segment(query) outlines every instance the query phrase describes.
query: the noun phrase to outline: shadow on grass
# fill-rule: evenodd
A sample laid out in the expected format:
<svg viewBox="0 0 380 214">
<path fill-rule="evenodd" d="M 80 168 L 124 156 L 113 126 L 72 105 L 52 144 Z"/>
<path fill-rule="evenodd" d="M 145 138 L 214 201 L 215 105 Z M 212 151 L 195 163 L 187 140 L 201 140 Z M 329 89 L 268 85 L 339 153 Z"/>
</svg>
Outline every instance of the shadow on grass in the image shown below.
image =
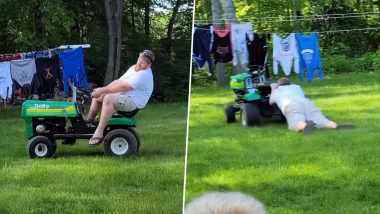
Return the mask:
<svg viewBox="0 0 380 214">
<path fill-rule="evenodd" d="M 96 150 L 92 151 L 86 151 L 80 150 L 82 151 L 60 151 L 55 153 L 54 158 L 59 158 L 63 157 L 66 158 L 75 157 L 73 158 L 82 157 L 86 157 L 84 156 L 90 157 L 107 156 L 104 153 L 104 152 Z"/>
</svg>

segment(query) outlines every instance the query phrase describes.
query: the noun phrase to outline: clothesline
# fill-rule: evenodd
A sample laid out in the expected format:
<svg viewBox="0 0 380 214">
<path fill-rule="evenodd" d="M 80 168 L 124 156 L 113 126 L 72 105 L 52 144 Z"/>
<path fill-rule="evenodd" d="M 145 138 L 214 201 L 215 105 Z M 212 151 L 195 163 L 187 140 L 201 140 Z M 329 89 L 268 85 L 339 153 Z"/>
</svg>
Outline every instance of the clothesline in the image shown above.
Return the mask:
<svg viewBox="0 0 380 214">
<path fill-rule="evenodd" d="M 76 45 L 62 45 L 58 47 L 44 50 L 42 51 L 48 51 L 48 50 L 52 51 L 66 49 L 72 49 L 80 47 L 85 48 L 89 48 L 92 46 L 89 44 L 78 44 Z M 0 54 L 0 56 L 12 56 L 16 54 L 27 53 L 29 52 L 18 52 L 20 53 L 4 54 Z M 35 51 L 29 51 L 32 52 L 37 52 Z"/>
<path fill-rule="evenodd" d="M 343 32 L 360 31 L 376 30 L 380 30 L 380 27 L 371 27 L 367 28 L 359 28 L 338 30 L 322 31 L 313 31 L 301 32 L 304 34 L 309 34 L 315 32 L 319 34 L 326 34 Z M 274 33 L 287 34 L 294 33 L 292 32 L 256 32 L 256 31 L 253 33 L 266 34 L 272 34 Z M 209 31 L 209 29 L 199 28 L 196 29 L 201 30 L 205 30 Z M 219 31 L 223 31 L 225 30 L 221 30 Z"/>
<path fill-rule="evenodd" d="M 363 13 L 346 13 L 334 14 L 314 15 L 293 16 L 287 16 L 267 17 L 246 17 L 239 20 L 253 20 L 258 21 L 265 20 L 263 21 L 270 22 L 282 22 L 286 21 L 305 20 L 316 19 L 316 20 L 337 19 L 353 18 L 360 17 L 365 17 L 369 16 L 380 15 L 380 12 L 367 12 Z M 214 19 L 212 20 L 194 20 L 195 23 L 200 22 L 230 21 L 236 21 L 236 19 Z"/>
</svg>

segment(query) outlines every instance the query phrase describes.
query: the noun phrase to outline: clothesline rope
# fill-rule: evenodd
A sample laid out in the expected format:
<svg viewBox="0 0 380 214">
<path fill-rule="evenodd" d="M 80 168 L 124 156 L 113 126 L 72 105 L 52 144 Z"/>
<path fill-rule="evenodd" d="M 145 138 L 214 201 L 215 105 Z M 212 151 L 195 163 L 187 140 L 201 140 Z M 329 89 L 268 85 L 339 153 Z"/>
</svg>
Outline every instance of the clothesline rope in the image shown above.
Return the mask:
<svg viewBox="0 0 380 214">
<path fill-rule="evenodd" d="M 62 45 L 58 47 L 44 50 L 41 51 L 47 51 L 51 50 L 50 51 L 66 49 L 76 48 L 80 47 L 85 48 L 91 48 L 91 45 L 89 44 L 79 44 L 75 45 Z M 40 51 L 31 51 L 29 52 L 21 52 L 9 54 L 0 54 L 0 56 L 10 56 L 18 54 L 28 53 L 33 52 L 42 52 Z"/>
<path fill-rule="evenodd" d="M 239 20 L 251 20 L 258 21 L 265 20 L 263 21 L 270 22 L 282 22 L 286 21 L 305 20 L 316 19 L 316 20 L 337 19 L 351 18 L 372 16 L 379 15 L 380 15 L 380 12 L 367 12 L 363 13 L 349 13 L 331 14 L 317 15 L 319 14 L 313 15 L 293 16 L 262 17 L 249 17 L 251 18 L 246 17 Z M 237 21 L 237 19 L 214 19 L 212 20 L 194 20 L 195 23 L 202 22 L 210 22 L 215 23 L 215 21 Z"/>
<path fill-rule="evenodd" d="M 358 31 L 375 30 L 380 30 L 380 27 L 368 27 L 370 28 L 365 28 L 347 29 L 338 30 L 322 31 L 311 31 L 301 32 L 304 34 L 309 34 L 315 32 L 319 34 L 321 34 L 328 33 L 326 34 L 332 33 L 345 32 Z M 270 34 L 277 33 L 286 33 L 290 34 L 295 32 L 260 32 L 254 31 L 254 33 Z M 201 30 L 205 30 L 209 31 L 209 29 L 199 28 L 196 29 Z"/>
</svg>

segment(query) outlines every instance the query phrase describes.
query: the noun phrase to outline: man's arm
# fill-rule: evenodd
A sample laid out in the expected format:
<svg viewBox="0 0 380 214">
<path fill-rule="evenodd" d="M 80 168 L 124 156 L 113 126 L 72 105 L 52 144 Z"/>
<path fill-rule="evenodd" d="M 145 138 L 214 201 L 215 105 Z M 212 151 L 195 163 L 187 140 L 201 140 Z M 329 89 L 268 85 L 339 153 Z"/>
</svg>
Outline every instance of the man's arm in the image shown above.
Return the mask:
<svg viewBox="0 0 380 214">
<path fill-rule="evenodd" d="M 276 103 L 274 100 L 275 93 L 278 88 L 278 84 L 276 83 L 272 83 L 270 84 L 271 88 L 271 93 L 270 95 L 269 104 L 272 105 Z"/>
<path fill-rule="evenodd" d="M 118 79 L 112 82 L 108 85 L 105 87 L 96 88 L 92 94 L 93 97 L 98 97 L 104 94 L 115 93 L 121 92 L 125 92 L 133 90 L 133 87 L 126 81 Z"/>
</svg>

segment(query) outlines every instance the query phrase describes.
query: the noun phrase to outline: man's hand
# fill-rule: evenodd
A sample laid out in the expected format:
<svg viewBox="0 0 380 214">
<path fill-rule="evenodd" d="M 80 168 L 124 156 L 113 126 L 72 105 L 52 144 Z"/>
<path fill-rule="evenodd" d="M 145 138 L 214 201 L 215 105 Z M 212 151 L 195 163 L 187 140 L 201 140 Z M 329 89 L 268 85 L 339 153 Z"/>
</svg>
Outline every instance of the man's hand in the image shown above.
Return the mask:
<svg viewBox="0 0 380 214">
<path fill-rule="evenodd" d="M 103 89 L 102 91 L 103 87 L 99 88 L 94 89 L 92 93 L 91 94 L 92 99 L 93 98 L 97 98 L 101 96 L 103 93 Z"/>
</svg>

